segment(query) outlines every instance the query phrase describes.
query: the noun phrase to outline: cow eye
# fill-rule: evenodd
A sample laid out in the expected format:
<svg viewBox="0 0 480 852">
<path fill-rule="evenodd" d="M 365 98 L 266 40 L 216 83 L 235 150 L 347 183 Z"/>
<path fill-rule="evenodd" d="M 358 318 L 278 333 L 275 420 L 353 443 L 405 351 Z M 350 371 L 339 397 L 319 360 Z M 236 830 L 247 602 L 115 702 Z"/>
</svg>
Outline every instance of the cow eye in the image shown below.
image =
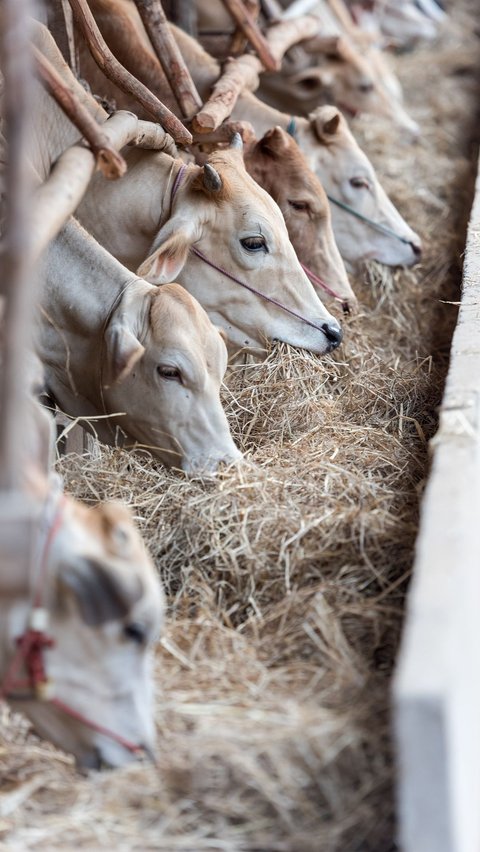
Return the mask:
<svg viewBox="0 0 480 852">
<path fill-rule="evenodd" d="M 298 211 L 309 211 L 309 206 L 308 202 L 296 201 L 295 201 L 288 199 L 288 204 L 294 209 Z"/>
<path fill-rule="evenodd" d="M 181 373 L 179 369 L 174 367 L 163 365 L 158 365 L 157 370 L 158 374 L 164 379 L 168 381 L 174 381 L 182 384 L 182 377 Z"/>
<path fill-rule="evenodd" d="M 354 177 L 350 179 L 350 183 L 352 187 L 357 188 L 363 188 L 370 189 L 370 185 L 368 180 L 366 178 L 360 177 Z"/>
<path fill-rule="evenodd" d="M 143 625 L 133 622 L 132 623 L 125 625 L 123 630 L 125 637 L 131 640 L 137 644 L 142 645 L 146 644 L 147 638 L 146 630 Z"/>
<path fill-rule="evenodd" d="M 247 251 L 252 252 L 256 252 L 261 251 L 268 252 L 268 248 L 265 240 L 263 236 L 257 236 L 253 237 L 248 237 L 240 240 L 241 244 Z"/>
</svg>

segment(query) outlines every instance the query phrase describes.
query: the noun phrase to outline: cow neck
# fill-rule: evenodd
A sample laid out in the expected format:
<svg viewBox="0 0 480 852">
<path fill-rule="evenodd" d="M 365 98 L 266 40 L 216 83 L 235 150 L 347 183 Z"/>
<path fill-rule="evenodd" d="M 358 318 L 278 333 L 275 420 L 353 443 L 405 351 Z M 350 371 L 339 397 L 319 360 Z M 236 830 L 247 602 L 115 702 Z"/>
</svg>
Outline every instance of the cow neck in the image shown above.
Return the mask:
<svg viewBox="0 0 480 852">
<path fill-rule="evenodd" d="M 53 488 L 49 490 L 40 518 L 34 543 L 30 568 L 32 579 L 32 600 L 24 632 L 16 640 L 16 649 L 0 682 L 0 700 L 5 699 L 20 701 L 44 701 L 53 705 L 64 714 L 121 745 L 124 749 L 133 753 L 142 753 L 146 750 L 141 744 L 132 742 L 93 719 L 86 716 L 55 696 L 55 683 L 48 677 L 44 651 L 55 646 L 56 642 L 48 633 L 50 614 L 45 600 L 49 583 L 48 570 L 52 547 L 57 536 L 63 525 L 66 500 L 62 490 L 61 479 L 57 477 Z M 27 677 L 18 677 L 23 668 Z"/>
<path fill-rule="evenodd" d="M 291 117 L 289 114 L 282 112 L 264 103 L 251 93 L 245 93 L 239 97 L 234 112 L 234 118 L 238 120 L 240 119 L 247 120 L 253 125 L 257 136 L 260 136 L 276 125 L 280 126 L 284 130 L 288 132 L 288 127 Z M 303 129 L 309 125 L 308 119 L 301 117 L 295 117 L 296 129 Z"/>
</svg>

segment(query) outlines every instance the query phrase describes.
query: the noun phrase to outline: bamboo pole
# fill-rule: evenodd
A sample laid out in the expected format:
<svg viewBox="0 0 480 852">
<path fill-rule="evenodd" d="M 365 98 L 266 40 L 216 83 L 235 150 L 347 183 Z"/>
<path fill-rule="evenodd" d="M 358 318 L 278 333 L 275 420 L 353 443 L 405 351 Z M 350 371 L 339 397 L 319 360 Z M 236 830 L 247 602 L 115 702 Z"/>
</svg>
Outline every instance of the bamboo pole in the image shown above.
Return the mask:
<svg viewBox="0 0 480 852">
<path fill-rule="evenodd" d="M 124 158 L 111 146 L 100 125 L 94 119 L 83 104 L 78 100 L 51 63 L 46 58 L 34 45 L 33 52 L 37 74 L 48 92 L 55 100 L 87 141 L 96 159 L 97 165 L 107 179 L 116 179 L 125 174 L 127 168 Z"/>
<path fill-rule="evenodd" d="M 59 158 L 53 167 L 50 176 L 38 188 L 33 197 L 31 223 L 34 258 L 38 258 L 51 240 L 56 236 L 67 220 L 75 211 L 87 188 L 96 166 L 95 156 L 89 148 L 77 144 L 67 149 Z M 160 127 L 149 122 L 139 121 L 136 115 L 127 111 L 118 111 L 102 125 L 102 132 L 110 148 L 119 149 L 130 144 L 159 149 L 171 148 L 171 140 Z"/>
<path fill-rule="evenodd" d="M 21 492 L 23 468 L 23 427 L 28 421 L 28 391 L 26 377 L 28 373 L 28 353 L 31 348 L 33 307 L 32 281 L 33 273 L 31 242 L 29 227 L 29 210 L 31 202 L 31 179 L 27 164 L 27 147 L 31 129 L 33 98 L 32 94 L 33 76 L 28 20 L 32 12 L 29 0 L 3 0 L 0 13 L 0 59 L 4 76 L 3 109 L 8 156 L 5 178 L 6 210 L 2 250 L 0 260 L 0 291 L 3 297 L 2 366 L 0 373 L 0 490 Z"/>
<path fill-rule="evenodd" d="M 175 97 L 185 118 L 189 119 L 202 107 L 202 101 L 178 46 L 172 34 L 160 0 L 135 0 L 136 6 L 148 35 Z"/>
<path fill-rule="evenodd" d="M 222 0 L 225 6 L 238 25 L 243 31 L 246 37 L 256 52 L 264 68 L 269 71 L 279 71 L 280 65 L 271 52 L 268 42 L 260 31 L 256 22 L 241 0 Z"/>
<path fill-rule="evenodd" d="M 108 48 L 100 32 L 88 5 L 87 0 L 69 0 L 76 22 L 84 37 L 92 56 L 105 75 L 123 91 L 134 96 L 138 101 L 156 120 L 160 122 L 179 145 L 189 145 L 192 140 L 191 134 L 173 113 L 153 95 L 151 91 L 132 75 L 121 65 Z"/>
</svg>

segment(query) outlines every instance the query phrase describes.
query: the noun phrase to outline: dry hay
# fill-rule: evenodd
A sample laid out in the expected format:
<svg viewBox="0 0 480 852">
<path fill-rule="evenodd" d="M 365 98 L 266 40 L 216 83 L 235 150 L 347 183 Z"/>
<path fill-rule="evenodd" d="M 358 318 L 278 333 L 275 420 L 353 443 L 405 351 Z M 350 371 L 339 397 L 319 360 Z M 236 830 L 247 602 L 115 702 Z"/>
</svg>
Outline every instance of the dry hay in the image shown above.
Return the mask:
<svg viewBox="0 0 480 852">
<path fill-rule="evenodd" d="M 464 226 L 472 180 L 471 118 L 476 91 L 471 69 L 479 68 L 474 0 L 467 0 L 451 9 L 452 23 L 437 44 L 396 59 L 412 113 L 423 126 L 419 144 L 402 143 L 396 130 L 363 118 L 355 128 L 375 162 L 385 185 L 426 243 L 425 261 L 413 271 L 391 271 L 370 263 L 358 284 L 363 311 L 346 322 L 345 344 L 336 356 L 322 359 L 281 346 L 262 363 L 233 369 L 224 396 L 233 430 L 249 461 L 238 470 L 226 470 L 215 480 L 188 480 L 160 468 L 144 455 L 104 449 L 100 456 L 66 458 L 60 466 L 70 490 L 89 501 L 118 496 L 131 504 L 155 556 L 169 599 L 168 625 L 157 652 L 159 767 L 136 765 L 111 774 L 83 778 L 76 773 L 69 758 L 36 738 L 20 718 L 3 711 L 0 766 L 9 783 L 0 793 L 0 826 L 6 850 L 91 848 L 308 852 L 386 852 L 393 847 L 392 761 L 389 722 L 389 680 L 396 651 L 418 517 L 418 504 L 428 467 L 427 441 L 434 431 L 456 308 Z"/>
</svg>

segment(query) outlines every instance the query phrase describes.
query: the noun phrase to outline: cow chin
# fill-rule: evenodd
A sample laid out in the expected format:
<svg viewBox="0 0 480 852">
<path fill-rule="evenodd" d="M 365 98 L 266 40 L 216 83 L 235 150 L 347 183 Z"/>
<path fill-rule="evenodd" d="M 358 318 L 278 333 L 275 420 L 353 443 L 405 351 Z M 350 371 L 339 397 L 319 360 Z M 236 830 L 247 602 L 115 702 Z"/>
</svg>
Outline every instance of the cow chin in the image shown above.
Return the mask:
<svg viewBox="0 0 480 852">
<path fill-rule="evenodd" d="M 218 473 L 220 466 L 227 466 L 237 462 L 244 457 L 241 452 L 234 446 L 227 453 L 217 456 L 202 455 L 182 458 L 181 468 L 187 475 L 212 476 Z"/>
</svg>

